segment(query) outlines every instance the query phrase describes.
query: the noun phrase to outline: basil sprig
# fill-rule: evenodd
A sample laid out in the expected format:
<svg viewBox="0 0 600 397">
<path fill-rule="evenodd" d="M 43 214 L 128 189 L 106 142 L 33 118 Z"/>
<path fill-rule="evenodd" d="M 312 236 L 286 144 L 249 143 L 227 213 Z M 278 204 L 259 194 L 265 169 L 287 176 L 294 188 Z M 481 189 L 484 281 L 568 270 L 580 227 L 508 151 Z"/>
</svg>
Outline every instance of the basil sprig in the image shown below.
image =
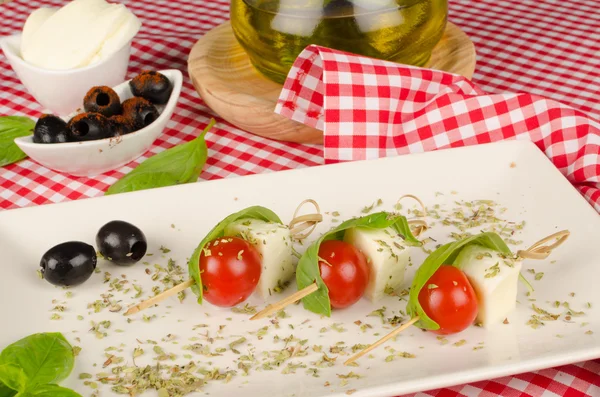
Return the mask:
<svg viewBox="0 0 600 397">
<path fill-rule="evenodd" d="M 153 156 L 145 161 L 110 187 L 105 194 L 107 195 L 149 189 L 196 182 L 207 160 L 208 152 L 205 137 L 206 133 L 215 125 L 216 121 L 212 119 L 210 123 L 198 137 L 191 141 L 184 144 L 173 147 Z"/>
<path fill-rule="evenodd" d="M 226 227 L 232 223 L 242 219 L 253 219 L 282 224 L 281 219 L 272 211 L 264 207 L 258 206 L 253 206 L 232 214 L 225 218 L 210 231 L 200 243 L 192 255 L 188 263 L 188 269 L 190 277 L 194 279 L 195 283 L 191 288 L 194 293 L 198 296 L 198 303 L 201 304 L 203 299 L 203 292 L 201 276 L 199 266 L 199 261 L 201 253 L 206 244 L 215 239 L 223 237 Z"/>
<path fill-rule="evenodd" d="M 61 333 L 42 333 L 31 335 L 8 346 L 0 353 L 0 397 L 28 397 L 32 396 L 45 397 L 81 397 L 77 392 L 56 385 L 68 377 L 74 367 L 74 356 L 72 347 Z"/>
<path fill-rule="evenodd" d="M 12 389 L 7 386 L 0 380 L 0 397 L 12 397 L 16 395 L 17 393 L 16 391 Z"/>
<path fill-rule="evenodd" d="M 461 240 L 446 244 L 437 249 L 428 256 L 416 272 L 410 291 L 409 300 L 406 311 L 413 318 L 418 317 L 421 319 L 414 325 L 420 328 L 430 330 L 438 330 L 440 325 L 427 316 L 419 302 L 418 297 L 421 290 L 437 270 L 443 265 L 455 265 L 454 262 L 461 251 L 466 247 L 473 244 L 479 245 L 506 255 L 511 256 L 512 254 L 509 248 L 500 236 L 495 233 L 488 232 L 468 237 Z"/>
<path fill-rule="evenodd" d="M 354 219 L 346 221 L 322 236 L 312 244 L 308 248 L 302 256 L 299 261 L 296 273 L 297 288 L 300 290 L 307 287 L 316 282 L 318 287 L 317 291 L 303 298 L 303 304 L 306 309 L 320 315 L 331 316 L 331 305 L 328 293 L 328 289 L 321 277 L 318 263 L 319 261 L 318 254 L 321 243 L 328 240 L 343 240 L 345 233 L 348 229 L 356 227 L 381 230 L 382 229 L 391 228 L 403 237 L 406 243 L 412 246 L 420 246 L 421 242 L 415 238 L 411 231 L 407 220 L 404 216 L 387 212 L 380 212 Z"/>
<path fill-rule="evenodd" d="M 0 387 L 0 396 L 6 395 L 8 396 L 12 396 L 16 394 L 16 390 L 25 390 L 27 382 L 27 378 L 23 370 L 15 365 L 5 364 L 0 364 L 0 382 L 2 382 L 2 387 Z"/>
<path fill-rule="evenodd" d="M 18 146 L 14 142 L 14 138 L 31 135 L 35 126 L 35 122 L 27 117 L 15 116 L 2 116 L 0 119 L 0 166 L 4 166 L 22 160 L 28 156 L 20 150 Z"/>
</svg>

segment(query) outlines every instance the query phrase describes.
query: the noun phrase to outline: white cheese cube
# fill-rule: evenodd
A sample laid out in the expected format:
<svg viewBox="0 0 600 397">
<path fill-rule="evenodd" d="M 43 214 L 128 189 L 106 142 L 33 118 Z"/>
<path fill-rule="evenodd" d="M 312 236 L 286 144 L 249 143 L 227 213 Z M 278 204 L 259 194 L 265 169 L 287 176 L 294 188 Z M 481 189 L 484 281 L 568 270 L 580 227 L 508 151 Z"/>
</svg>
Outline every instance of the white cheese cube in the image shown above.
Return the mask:
<svg viewBox="0 0 600 397">
<path fill-rule="evenodd" d="M 502 254 L 478 245 L 470 245 L 463 249 L 455 261 L 455 265 L 459 267 L 467 276 L 477 295 L 479 309 L 477 320 L 484 326 L 488 326 L 503 322 L 508 315 L 515 309 L 516 303 L 519 275 L 522 268 L 522 260 L 515 260 L 511 258 L 505 258 Z"/>
<path fill-rule="evenodd" d="M 273 294 L 275 289 L 282 286 L 286 282 L 293 278 L 295 269 L 292 259 L 292 244 L 290 230 L 284 225 L 252 219 L 244 219 L 235 222 L 227 226 L 225 230 L 225 235 L 240 237 L 252 244 L 258 251 L 262 260 L 262 266 L 261 277 L 257 286 L 257 290 L 262 297 L 266 298 Z"/>
<path fill-rule="evenodd" d="M 396 233 L 390 228 L 379 230 L 364 228 L 352 228 L 345 232 L 344 241 L 356 247 L 366 256 L 370 271 L 370 277 L 368 285 L 365 292 L 365 296 L 372 301 L 376 301 L 382 298 L 385 294 L 385 290 L 396 290 L 403 284 L 405 271 L 407 265 L 409 261 L 409 248 L 405 243 L 402 237 Z"/>
</svg>

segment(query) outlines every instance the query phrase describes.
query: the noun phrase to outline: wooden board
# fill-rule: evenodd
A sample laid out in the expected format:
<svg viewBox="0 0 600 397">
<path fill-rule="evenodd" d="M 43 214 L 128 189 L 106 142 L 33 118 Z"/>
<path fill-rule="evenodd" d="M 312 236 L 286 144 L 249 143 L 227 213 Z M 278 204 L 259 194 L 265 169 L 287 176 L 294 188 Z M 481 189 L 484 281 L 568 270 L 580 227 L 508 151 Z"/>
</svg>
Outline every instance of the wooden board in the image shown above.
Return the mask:
<svg viewBox="0 0 600 397">
<path fill-rule="evenodd" d="M 188 71 L 195 88 L 208 106 L 225 120 L 242 129 L 258 135 L 278 140 L 306 143 L 322 143 L 322 132 L 274 113 L 275 108 L 282 86 L 264 77 L 254 68 L 245 52 L 238 43 L 232 31 L 231 24 L 228 22 L 215 28 L 202 37 L 192 48 L 188 61 Z M 427 67 L 459 74 L 471 79 L 475 68 L 476 55 L 474 46 L 468 36 L 452 23 L 448 23 L 445 33 L 439 44 L 435 47 Z"/>
</svg>

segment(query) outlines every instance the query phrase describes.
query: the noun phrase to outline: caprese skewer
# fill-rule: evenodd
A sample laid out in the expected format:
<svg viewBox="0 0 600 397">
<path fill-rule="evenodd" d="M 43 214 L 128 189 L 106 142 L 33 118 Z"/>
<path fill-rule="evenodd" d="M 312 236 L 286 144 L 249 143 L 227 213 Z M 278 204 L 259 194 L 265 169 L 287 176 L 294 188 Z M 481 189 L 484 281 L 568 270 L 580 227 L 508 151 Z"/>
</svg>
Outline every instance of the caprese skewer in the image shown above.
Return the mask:
<svg viewBox="0 0 600 397">
<path fill-rule="evenodd" d="M 261 296 L 266 297 L 277 287 L 289 281 L 293 276 L 295 269 L 292 260 L 292 239 L 306 237 L 322 219 L 317 203 L 312 200 L 307 200 L 298 207 L 291 227 L 286 226 L 274 212 L 264 207 L 256 206 L 244 209 L 225 218 L 210 231 L 200 243 L 189 260 L 188 265 L 190 279 L 152 298 L 130 308 L 124 315 L 134 314 L 190 287 L 197 296 L 200 304 L 205 300 L 216 306 L 231 307 L 243 302 L 257 289 Z M 296 216 L 298 211 L 307 201 L 315 206 L 318 213 Z"/>
<path fill-rule="evenodd" d="M 345 364 L 349 364 L 391 339 L 407 328 L 413 325 L 432 332 L 445 335 L 461 332 L 473 324 L 476 320 L 484 327 L 503 321 L 516 306 L 517 286 L 524 259 L 546 259 L 552 251 L 566 241 L 570 233 L 566 230 L 551 235 L 541 240 L 526 250 L 519 251 L 514 255 L 501 237 L 494 233 L 484 233 L 443 245 L 428 256 L 416 273 L 412 283 L 406 311 L 412 317 L 409 321 L 347 360 Z"/>
<path fill-rule="evenodd" d="M 353 305 L 364 295 L 372 301 L 377 301 L 388 291 L 398 289 L 403 283 L 405 270 L 408 265 L 411 246 L 420 246 L 421 242 L 415 236 L 411 230 L 411 225 L 419 227 L 418 235 L 424 228 L 424 221 L 409 221 L 401 215 L 384 211 L 346 221 L 322 236 L 308 247 L 300 259 L 296 271 L 296 279 L 298 292 L 279 302 L 268 306 L 250 319 L 254 320 L 266 317 L 301 299 L 306 309 L 320 315 L 331 316 L 331 309 L 341 309 Z"/>
</svg>

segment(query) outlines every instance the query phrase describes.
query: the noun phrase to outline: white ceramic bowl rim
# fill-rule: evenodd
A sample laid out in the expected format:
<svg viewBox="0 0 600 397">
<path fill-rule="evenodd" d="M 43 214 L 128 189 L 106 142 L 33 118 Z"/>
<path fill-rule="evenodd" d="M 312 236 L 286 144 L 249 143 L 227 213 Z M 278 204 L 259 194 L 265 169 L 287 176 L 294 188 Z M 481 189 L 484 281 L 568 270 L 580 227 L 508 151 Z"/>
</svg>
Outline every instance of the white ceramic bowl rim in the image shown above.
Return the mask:
<svg viewBox="0 0 600 397">
<path fill-rule="evenodd" d="M 151 129 L 153 124 L 165 118 L 170 116 L 163 110 L 157 119 L 147 126 L 143 128 L 125 135 L 115 138 L 114 137 L 87 141 L 69 142 L 48 144 L 44 143 L 32 143 L 34 145 L 50 149 L 57 149 L 60 147 L 89 146 L 87 147 L 102 146 L 105 141 L 125 141 L 133 139 L 139 135 L 144 134 L 150 127 Z M 169 78 L 173 86 L 173 90 L 168 102 L 163 105 L 165 109 L 171 106 L 175 107 L 174 101 L 177 101 L 181 87 L 181 86 L 175 83 L 173 75 L 181 74 L 181 71 L 174 69 L 168 69 L 168 70 L 157 71 Z M 117 86 L 129 84 L 130 79 Z M 33 136 L 29 136 L 15 139 L 31 138 Z"/>
<path fill-rule="evenodd" d="M 22 58 L 20 51 L 17 52 L 13 50 L 16 46 L 20 47 L 20 43 L 22 34 L 19 33 L 9 36 L 0 37 L 0 45 L 8 57 L 10 55 L 14 61 L 34 71 L 46 73 L 52 75 L 65 75 L 78 73 L 87 71 L 91 69 L 99 67 L 110 61 L 112 57 L 124 48 L 130 46 L 133 40 L 129 41 L 109 56 L 94 63 L 80 68 L 61 70 L 46 69 L 30 64 Z"/>
</svg>

